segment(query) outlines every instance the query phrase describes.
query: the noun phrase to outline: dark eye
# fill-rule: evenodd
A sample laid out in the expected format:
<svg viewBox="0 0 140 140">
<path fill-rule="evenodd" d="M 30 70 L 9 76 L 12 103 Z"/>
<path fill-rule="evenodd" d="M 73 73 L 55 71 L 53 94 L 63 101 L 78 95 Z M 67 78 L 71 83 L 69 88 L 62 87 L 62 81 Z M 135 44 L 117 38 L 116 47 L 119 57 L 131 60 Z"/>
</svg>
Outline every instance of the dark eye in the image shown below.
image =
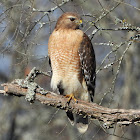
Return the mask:
<svg viewBox="0 0 140 140">
<path fill-rule="evenodd" d="M 71 16 L 70 20 L 73 21 L 76 19 L 72 17 Z"/>
</svg>

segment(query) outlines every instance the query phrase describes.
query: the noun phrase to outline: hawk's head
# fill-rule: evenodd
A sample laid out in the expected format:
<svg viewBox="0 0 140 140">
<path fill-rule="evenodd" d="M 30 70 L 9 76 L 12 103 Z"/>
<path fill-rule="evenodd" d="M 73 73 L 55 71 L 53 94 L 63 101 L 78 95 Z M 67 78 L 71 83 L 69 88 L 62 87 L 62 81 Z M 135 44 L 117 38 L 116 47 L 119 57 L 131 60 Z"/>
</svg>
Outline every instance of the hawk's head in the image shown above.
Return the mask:
<svg viewBox="0 0 140 140">
<path fill-rule="evenodd" d="M 79 28 L 80 25 L 82 25 L 82 20 L 78 14 L 70 12 L 68 12 L 64 13 L 64 14 L 60 16 L 58 20 L 55 28 L 56 30 L 61 29 L 74 29 L 74 30 Z"/>
</svg>

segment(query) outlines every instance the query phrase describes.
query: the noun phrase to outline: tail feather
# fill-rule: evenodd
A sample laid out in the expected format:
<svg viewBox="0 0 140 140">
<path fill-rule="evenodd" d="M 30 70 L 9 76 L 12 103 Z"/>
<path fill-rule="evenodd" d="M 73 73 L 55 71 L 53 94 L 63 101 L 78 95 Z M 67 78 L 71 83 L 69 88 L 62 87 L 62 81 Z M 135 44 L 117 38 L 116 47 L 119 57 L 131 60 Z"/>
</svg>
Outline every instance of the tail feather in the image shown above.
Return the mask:
<svg viewBox="0 0 140 140">
<path fill-rule="evenodd" d="M 76 121 L 75 124 L 76 122 L 76 126 L 79 132 L 81 133 L 85 133 L 87 131 L 88 127 L 88 117 L 83 117 L 85 116 L 81 115 L 76 114 L 76 119 L 75 117 Z"/>
<path fill-rule="evenodd" d="M 74 126 L 74 117 L 72 112 L 68 111 L 66 112 L 69 122 L 70 120 L 71 125 Z"/>
<path fill-rule="evenodd" d="M 88 127 L 88 117 L 82 116 L 84 115 L 73 114 L 72 112 L 68 111 L 66 112 L 69 122 L 70 120 L 71 125 L 74 126 L 75 125 L 80 133 L 85 133 L 87 131 Z"/>
</svg>

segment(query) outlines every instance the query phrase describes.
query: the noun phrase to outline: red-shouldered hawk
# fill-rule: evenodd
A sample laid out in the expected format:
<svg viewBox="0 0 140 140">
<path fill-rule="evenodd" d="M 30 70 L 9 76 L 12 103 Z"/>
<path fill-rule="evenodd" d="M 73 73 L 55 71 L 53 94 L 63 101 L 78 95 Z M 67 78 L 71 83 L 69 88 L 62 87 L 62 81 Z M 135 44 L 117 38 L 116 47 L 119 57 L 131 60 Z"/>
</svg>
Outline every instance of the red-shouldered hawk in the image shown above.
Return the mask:
<svg viewBox="0 0 140 140">
<path fill-rule="evenodd" d="M 76 13 L 68 12 L 60 16 L 58 20 L 54 30 L 49 39 L 48 46 L 48 52 L 52 69 L 52 73 L 51 86 L 53 90 L 58 90 L 61 94 L 71 98 L 75 98 L 87 101 L 93 101 L 94 92 L 95 88 L 96 73 L 95 72 L 96 66 L 95 55 L 93 47 L 91 42 L 87 35 L 81 30 L 79 28 L 80 24 L 82 24 L 82 20 Z M 86 117 L 76 114 L 74 115 L 69 111 L 68 110 L 67 115 L 70 120 L 72 125 L 76 125 L 79 131 L 79 132 L 83 133 L 87 130 L 88 126 L 88 117 Z"/>
</svg>

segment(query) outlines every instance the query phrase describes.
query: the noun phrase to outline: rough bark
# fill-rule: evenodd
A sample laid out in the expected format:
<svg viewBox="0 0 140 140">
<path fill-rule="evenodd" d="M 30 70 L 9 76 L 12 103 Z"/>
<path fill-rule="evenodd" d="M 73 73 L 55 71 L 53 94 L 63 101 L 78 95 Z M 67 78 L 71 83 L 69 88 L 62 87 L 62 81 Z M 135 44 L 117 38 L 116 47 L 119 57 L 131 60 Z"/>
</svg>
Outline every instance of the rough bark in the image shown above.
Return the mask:
<svg viewBox="0 0 140 140">
<path fill-rule="evenodd" d="M 77 100 L 78 102 L 73 101 L 75 100 L 71 100 L 68 104 L 68 98 L 67 98 L 64 96 L 48 91 L 43 90 L 43 92 L 41 88 L 41 94 L 40 91 L 40 87 L 37 87 L 35 91 L 35 97 L 34 99 L 39 101 L 43 104 L 45 104 L 49 106 L 53 106 L 54 107 L 59 108 L 66 111 L 69 110 L 73 112 L 73 113 L 84 114 L 86 117 L 87 115 L 92 119 L 97 119 L 102 122 L 103 122 L 105 127 L 108 128 L 112 127 L 113 124 L 117 123 L 121 125 L 127 125 L 132 124 L 139 125 L 140 123 L 140 110 L 136 110 L 130 109 L 129 110 L 123 109 L 112 109 L 97 105 L 96 103 L 89 103 L 81 100 Z M 28 93 L 28 87 L 23 87 L 14 82 L 10 83 L 2 84 L 3 87 L 4 85 L 4 90 L 1 90 L 0 93 L 2 94 L 9 95 L 13 95 L 21 97 L 22 96 L 26 96 Z"/>
</svg>

